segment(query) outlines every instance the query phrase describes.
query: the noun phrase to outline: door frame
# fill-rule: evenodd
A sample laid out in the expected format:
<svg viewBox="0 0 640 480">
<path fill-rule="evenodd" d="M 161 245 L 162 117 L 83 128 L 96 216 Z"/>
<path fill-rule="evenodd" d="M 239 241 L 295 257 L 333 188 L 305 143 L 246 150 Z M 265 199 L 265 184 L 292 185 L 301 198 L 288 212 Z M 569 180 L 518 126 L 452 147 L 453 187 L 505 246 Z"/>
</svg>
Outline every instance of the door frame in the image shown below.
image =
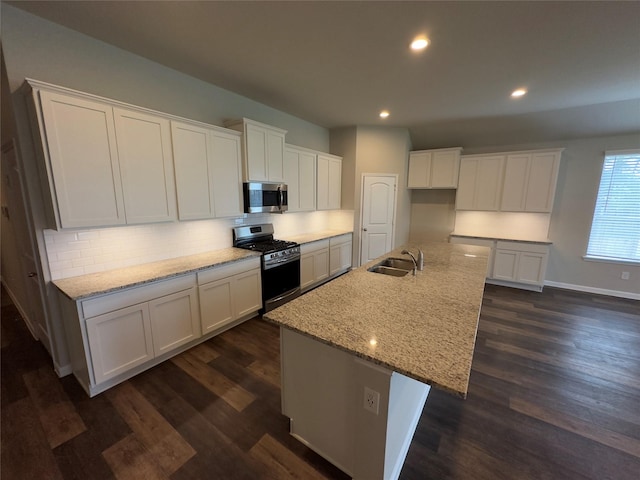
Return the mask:
<svg viewBox="0 0 640 480">
<path fill-rule="evenodd" d="M 358 250 L 357 254 L 358 266 L 362 265 L 362 247 L 363 237 L 362 233 L 363 229 L 363 209 L 364 205 L 365 181 L 366 177 L 392 177 L 395 183 L 394 196 L 394 201 L 392 223 L 391 250 L 394 248 L 396 235 L 396 222 L 398 203 L 398 188 L 399 174 L 389 173 L 364 173 L 361 175 L 360 192 L 359 225 L 357 246 L 358 244 Z"/>
</svg>

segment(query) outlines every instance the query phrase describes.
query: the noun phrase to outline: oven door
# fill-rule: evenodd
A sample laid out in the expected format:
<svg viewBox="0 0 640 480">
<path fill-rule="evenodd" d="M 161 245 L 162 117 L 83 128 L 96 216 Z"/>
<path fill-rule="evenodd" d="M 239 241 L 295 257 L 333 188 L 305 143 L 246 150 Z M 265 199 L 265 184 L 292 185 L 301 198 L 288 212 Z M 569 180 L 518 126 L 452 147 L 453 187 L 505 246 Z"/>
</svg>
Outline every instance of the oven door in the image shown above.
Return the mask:
<svg viewBox="0 0 640 480">
<path fill-rule="evenodd" d="M 275 184 L 250 182 L 243 184 L 244 208 L 244 213 L 282 213 L 288 210 L 288 194 L 287 185 L 283 184 Z"/>
<path fill-rule="evenodd" d="M 263 307 L 265 312 L 272 310 L 300 295 L 300 257 L 285 263 L 278 264 L 269 268 L 262 267 L 262 285 Z"/>
</svg>

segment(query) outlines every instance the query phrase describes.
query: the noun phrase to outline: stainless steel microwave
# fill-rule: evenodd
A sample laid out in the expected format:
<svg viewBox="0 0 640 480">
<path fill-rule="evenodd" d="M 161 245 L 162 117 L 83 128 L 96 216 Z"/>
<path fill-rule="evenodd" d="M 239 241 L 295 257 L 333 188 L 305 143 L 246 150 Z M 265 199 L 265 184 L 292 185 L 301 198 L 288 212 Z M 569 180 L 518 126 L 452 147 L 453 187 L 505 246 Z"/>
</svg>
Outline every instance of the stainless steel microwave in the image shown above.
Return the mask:
<svg viewBox="0 0 640 480">
<path fill-rule="evenodd" d="M 282 213 L 288 210 L 288 203 L 287 184 L 262 183 L 256 182 L 243 182 L 244 210 L 245 213 Z"/>
</svg>

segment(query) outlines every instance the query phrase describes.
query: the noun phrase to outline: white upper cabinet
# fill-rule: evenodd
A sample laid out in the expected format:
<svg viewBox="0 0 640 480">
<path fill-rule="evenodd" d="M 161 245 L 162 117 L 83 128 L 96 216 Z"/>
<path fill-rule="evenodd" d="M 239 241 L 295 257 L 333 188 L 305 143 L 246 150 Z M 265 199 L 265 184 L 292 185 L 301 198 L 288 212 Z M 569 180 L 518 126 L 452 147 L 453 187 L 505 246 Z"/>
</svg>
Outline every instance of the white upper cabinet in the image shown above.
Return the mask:
<svg viewBox="0 0 640 480">
<path fill-rule="evenodd" d="M 316 209 L 316 165 L 317 153 L 306 149 L 289 145 L 285 145 L 284 172 L 284 180 L 287 185 L 288 191 L 288 208 L 290 212 L 303 211 L 312 211 Z"/>
<path fill-rule="evenodd" d="M 485 156 L 461 156 L 460 168 L 456 201 L 456 210 L 474 210 L 495 211 L 499 209 L 503 175 L 504 155 L 489 155 Z"/>
<path fill-rule="evenodd" d="M 317 159 L 317 210 L 329 210 L 340 209 L 341 205 L 341 187 L 342 165 L 342 158 L 337 156 L 326 154 L 318 154 Z"/>
<path fill-rule="evenodd" d="M 284 182 L 284 148 L 286 131 L 248 119 L 244 118 L 241 120 L 228 123 L 228 127 L 243 133 L 243 176 L 245 181 L 268 182 Z"/>
<path fill-rule="evenodd" d="M 408 182 L 408 188 L 440 188 L 455 189 L 458 185 L 458 175 L 459 169 L 461 148 L 452 148 L 448 149 L 427 150 L 410 152 L 409 157 Z"/>
<path fill-rule="evenodd" d="M 121 225 L 126 223 L 124 204 L 112 107 L 103 103 L 54 92 L 34 90 L 34 99 L 45 153 L 48 157 L 44 162 L 50 182 L 51 202 L 57 227 L 68 228 Z"/>
<path fill-rule="evenodd" d="M 502 211 L 540 212 L 545 213 L 551 212 L 554 198 L 561 153 L 561 150 L 540 152 L 532 152 L 508 155 L 506 160 L 504 184 L 501 206 Z"/>
<path fill-rule="evenodd" d="M 242 214 L 241 178 L 240 168 L 240 133 L 201 124 L 172 121 L 171 126 L 178 206 L 178 215 L 180 220 L 202 219 L 240 215 Z"/>
<path fill-rule="evenodd" d="M 127 224 L 150 223 L 175 220 L 177 218 L 171 141 L 169 120 L 157 116 L 120 108 L 114 108 L 118 152 L 125 205 Z"/>
</svg>

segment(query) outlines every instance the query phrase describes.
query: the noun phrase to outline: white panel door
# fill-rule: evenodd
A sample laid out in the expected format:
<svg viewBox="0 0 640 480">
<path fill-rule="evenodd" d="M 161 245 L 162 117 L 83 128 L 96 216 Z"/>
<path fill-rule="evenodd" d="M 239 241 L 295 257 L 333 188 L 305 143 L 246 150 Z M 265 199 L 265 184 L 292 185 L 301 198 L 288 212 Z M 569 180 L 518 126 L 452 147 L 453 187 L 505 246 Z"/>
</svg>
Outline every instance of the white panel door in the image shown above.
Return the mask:
<svg viewBox="0 0 640 480">
<path fill-rule="evenodd" d="M 494 259 L 493 278 L 508 281 L 515 281 L 517 277 L 517 273 L 519 256 L 519 252 L 508 250 L 503 250 L 497 249 L 495 255 Z"/>
<path fill-rule="evenodd" d="M 430 179 L 429 186 L 432 188 L 456 188 L 458 184 L 459 162 L 459 151 L 455 151 L 437 152 L 433 152 L 431 163 Z"/>
<path fill-rule="evenodd" d="M 547 255 L 545 254 L 526 252 L 521 252 L 519 258 L 517 275 L 516 280 L 524 283 L 539 284 L 543 284 L 544 280 L 544 275 Z"/>
<path fill-rule="evenodd" d="M 397 175 L 368 175 L 364 174 L 363 179 L 361 217 L 362 221 L 361 244 L 361 265 L 386 253 L 393 248 L 394 225 L 395 217 Z"/>
<path fill-rule="evenodd" d="M 315 283 L 315 257 L 313 253 L 307 253 L 301 255 L 300 263 L 301 271 L 301 289 L 303 291 L 307 288 L 311 286 Z"/>
<path fill-rule="evenodd" d="M 531 154 L 519 154 L 517 155 L 511 155 L 507 156 L 505 168 L 505 174 L 503 184 L 503 191 L 500 210 L 505 211 L 523 211 L 525 208 L 525 199 L 527 195 L 527 189 L 529 170 L 529 166 Z"/>
<path fill-rule="evenodd" d="M 283 165 L 284 151 L 284 136 L 275 132 L 267 131 L 266 136 L 267 170 L 268 180 L 272 182 L 282 182 L 284 179 Z"/>
<path fill-rule="evenodd" d="M 154 358 L 153 346 L 148 304 L 143 303 L 87 319 L 86 323 L 87 333 L 96 384 L 125 372 Z"/>
<path fill-rule="evenodd" d="M 122 109 L 114 107 L 114 115 L 127 222 L 128 224 L 171 221 L 176 219 L 175 188 L 169 121 L 160 117 Z"/>
<path fill-rule="evenodd" d="M 242 215 L 243 211 L 242 186 L 240 137 L 234 134 L 215 131 L 211 131 L 210 135 L 212 155 L 211 169 L 213 173 L 213 193 L 216 217 L 226 217 Z"/>
<path fill-rule="evenodd" d="M 201 313 L 202 334 L 206 334 L 234 320 L 233 298 L 232 289 L 233 277 L 228 277 L 199 286 L 199 298 Z"/>
<path fill-rule="evenodd" d="M 329 210 L 329 158 L 319 155 L 318 154 L 317 163 L 317 210 Z"/>
<path fill-rule="evenodd" d="M 531 157 L 528 180 L 528 185 L 525 208 L 529 212 L 551 212 L 554 200 L 557 177 L 559 158 L 559 154 L 553 152 L 549 153 L 534 153 Z"/>
<path fill-rule="evenodd" d="M 408 188 L 428 188 L 430 185 L 431 159 L 432 155 L 431 152 L 411 152 L 409 156 L 408 183 Z"/>
<path fill-rule="evenodd" d="M 247 177 L 249 181 L 268 181 L 267 158 L 266 159 L 267 152 L 266 148 L 267 142 L 266 137 L 267 133 L 265 129 L 256 125 L 246 124 L 246 136 L 245 143 L 246 149 Z"/>
<path fill-rule="evenodd" d="M 214 200 L 212 192 L 213 176 L 210 166 L 212 154 L 208 129 L 193 125 L 171 121 L 171 127 L 177 198 L 178 204 L 178 213 L 180 220 L 203 219 L 214 217 Z"/>
<path fill-rule="evenodd" d="M 155 355 L 157 356 L 172 350 L 201 336 L 200 319 L 196 290 L 195 286 L 187 290 L 162 297 L 149 302 L 150 319 Z"/>
<path fill-rule="evenodd" d="M 62 228 L 121 225 L 126 222 L 112 108 L 104 104 L 50 92 L 40 91 L 40 99 L 53 183 L 53 200 L 58 210 L 58 220 Z"/>
<path fill-rule="evenodd" d="M 296 212 L 300 210 L 300 185 L 299 181 L 300 175 L 299 170 L 300 162 L 299 164 L 300 152 L 297 150 L 286 148 L 284 155 L 284 181 L 287 185 L 288 205 L 288 212 Z"/>
<path fill-rule="evenodd" d="M 474 208 L 476 210 L 486 210 L 491 211 L 498 210 L 502 188 L 503 168 L 504 156 L 493 156 L 491 157 L 485 157 L 478 159 L 478 167 L 476 181 Z"/>
<path fill-rule="evenodd" d="M 324 249 L 314 253 L 314 282 L 319 282 L 324 280 L 328 278 L 329 276 L 330 263 L 329 258 L 329 248 Z"/>
<path fill-rule="evenodd" d="M 233 299 L 235 310 L 235 318 L 239 318 L 250 313 L 257 311 L 262 307 L 261 274 L 259 269 L 256 269 L 234 276 L 233 295 Z"/>
<path fill-rule="evenodd" d="M 299 205 L 298 207 L 300 211 L 312 211 L 316 209 L 316 155 L 304 152 L 298 156 L 299 192 Z"/>
<path fill-rule="evenodd" d="M 342 160 L 333 158 L 329 160 L 329 176 L 328 207 L 333 210 L 340 209 L 341 205 L 341 188 L 342 166 Z"/>
<path fill-rule="evenodd" d="M 476 187 L 476 181 L 478 169 L 478 160 L 474 158 L 466 158 L 462 157 L 460 164 L 460 168 L 458 188 L 456 194 L 456 209 L 461 210 L 474 210 L 474 203 Z"/>
</svg>

